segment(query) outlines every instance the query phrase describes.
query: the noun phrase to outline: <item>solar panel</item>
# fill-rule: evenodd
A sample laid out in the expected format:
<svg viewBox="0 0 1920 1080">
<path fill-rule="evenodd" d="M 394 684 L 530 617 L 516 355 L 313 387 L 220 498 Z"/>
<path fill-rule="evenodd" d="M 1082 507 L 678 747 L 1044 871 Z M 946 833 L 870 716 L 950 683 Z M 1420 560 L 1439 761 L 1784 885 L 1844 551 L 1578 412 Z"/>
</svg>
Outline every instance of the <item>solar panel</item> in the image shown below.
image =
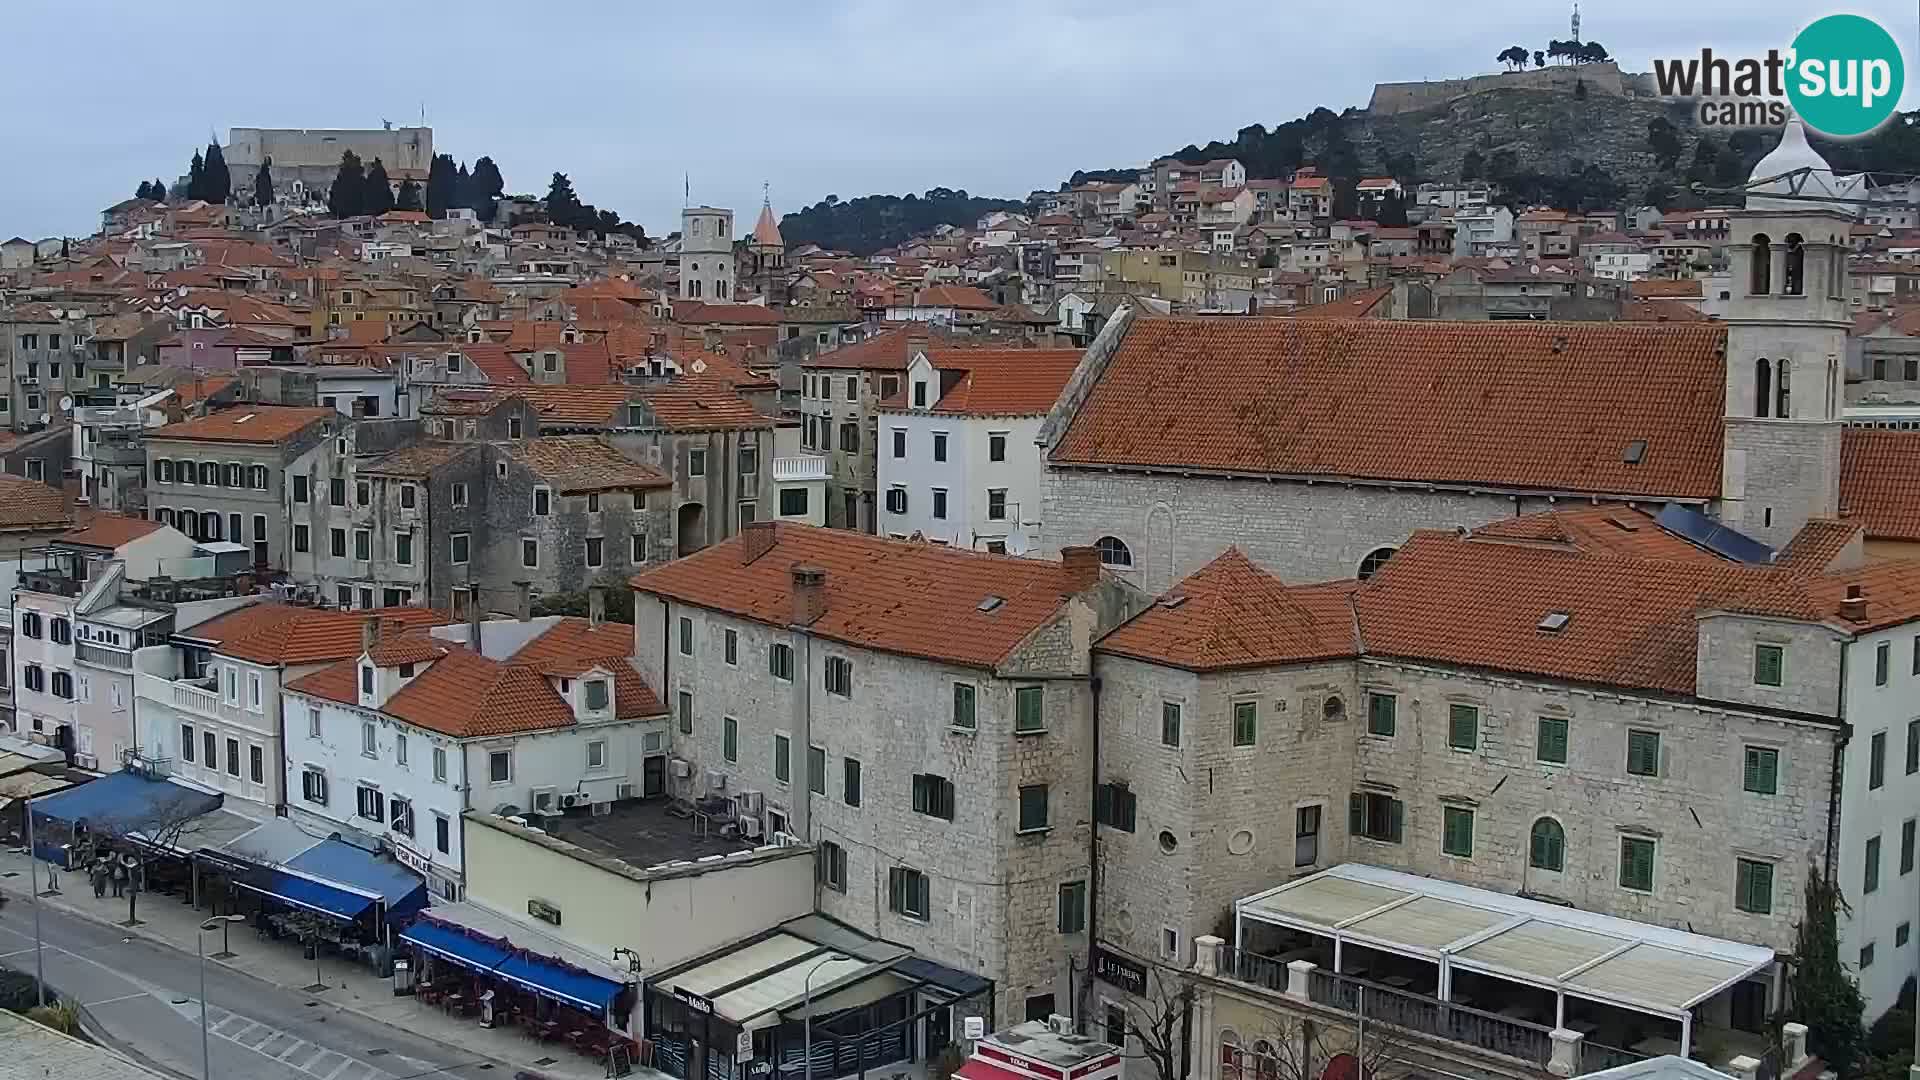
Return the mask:
<svg viewBox="0 0 1920 1080">
<path fill-rule="evenodd" d="M 1657 517 L 1656 523 L 1669 532 L 1707 550 L 1734 561 L 1762 565 L 1771 564 L 1776 554 L 1771 548 L 1689 507 L 1679 504 L 1668 504 Z"/>
</svg>

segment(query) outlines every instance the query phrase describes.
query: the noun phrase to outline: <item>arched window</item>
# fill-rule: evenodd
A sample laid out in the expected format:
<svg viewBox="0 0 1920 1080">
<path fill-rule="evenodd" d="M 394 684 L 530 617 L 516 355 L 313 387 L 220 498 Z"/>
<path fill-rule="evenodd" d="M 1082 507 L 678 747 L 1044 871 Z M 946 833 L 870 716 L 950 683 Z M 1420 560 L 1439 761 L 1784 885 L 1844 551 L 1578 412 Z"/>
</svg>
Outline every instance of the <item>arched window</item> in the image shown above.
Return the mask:
<svg viewBox="0 0 1920 1080">
<path fill-rule="evenodd" d="M 1755 361 L 1755 416 L 1763 418 L 1769 416 L 1772 395 L 1771 386 L 1771 362 L 1764 357 Z"/>
<path fill-rule="evenodd" d="M 1363 558 L 1356 575 L 1357 579 L 1363 581 L 1370 579 L 1380 568 L 1390 558 L 1395 554 L 1397 549 L 1393 547 L 1382 547 L 1371 552 Z"/>
<path fill-rule="evenodd" d="M 1770 293 L 1771 279 L 1771 252 L 1770 239 L 1764 234 L 1756 234 L 1752 240 L 1750 293 L 1754 295 L 1766 295 Z"/>
<path fill-rule="evenodd" d="M 1220 1036 L 1220 1048 L 1219 1052 L 1220 1074 L 1223 1080 L 1240 1080 L 1242 1063 L 1238 1034 L 1232 1028 L 1222 1028 Z"/>
<path fill-rule="evenodd" d="M 1097 540 L 1095 546 L 1100 556 L 1103 565 L 1115 567 L 1131 567 L 1134 562 L 1129 548 L 1123 541 L 1116 537 L 1108 535 Z"/>
<path fill-rule="evenodd" d="M 1789 233 L 1785 239 L 1786 249 L 1783 291 L 1785 295 L 1796 296 L 1803 295 L 1805 290 L 1805 251 L 1802 236 L 1796 233 Z"/>
<path fill-rule="evenodd" d="M 1791 417 L 1790 400 L 1790 374 L 1791 366 L 1789 360 L 1783 359 L 1778 363 L 1775 375 L 1776 406 L 1774 412 L 1775 418 L 1787 418 Z"/>
<path fill-rule="evenodd" d="M 1530 837 L 1530 865 L 1534 868 L 1560 873 L 1564 867 L 1564 832 L 1562 826 L 1552 818 L 1542 817 L 1533 824 Z"/>
</svg>

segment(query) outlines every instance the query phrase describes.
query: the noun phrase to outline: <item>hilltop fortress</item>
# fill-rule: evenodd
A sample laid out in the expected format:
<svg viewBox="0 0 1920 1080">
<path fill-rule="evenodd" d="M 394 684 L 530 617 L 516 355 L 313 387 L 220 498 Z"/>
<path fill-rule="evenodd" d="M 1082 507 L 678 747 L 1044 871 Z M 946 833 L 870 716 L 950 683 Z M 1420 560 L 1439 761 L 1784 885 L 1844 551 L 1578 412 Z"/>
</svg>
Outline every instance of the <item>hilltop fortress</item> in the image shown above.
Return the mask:
<svg viewBox="0 0 1920 1080">
<path fill-rule="evenodd" d="M 1412 82 L 1376 83 L 1367 110 L 1374 115 L 1387 116 L 1437 107 L 1457 99 L 1504 89 L 1532 89 L 1574 92 L 1577 85 L 1584 85 L 1586 93 L 1622 97 L 1653 96 L 1654 88 L 1650 74 L 1624 73 L 1614 61 L 1596 63 L 1552 66 L 1523 71 L 1494 73 L 1459 79 Z"/>
</svg>

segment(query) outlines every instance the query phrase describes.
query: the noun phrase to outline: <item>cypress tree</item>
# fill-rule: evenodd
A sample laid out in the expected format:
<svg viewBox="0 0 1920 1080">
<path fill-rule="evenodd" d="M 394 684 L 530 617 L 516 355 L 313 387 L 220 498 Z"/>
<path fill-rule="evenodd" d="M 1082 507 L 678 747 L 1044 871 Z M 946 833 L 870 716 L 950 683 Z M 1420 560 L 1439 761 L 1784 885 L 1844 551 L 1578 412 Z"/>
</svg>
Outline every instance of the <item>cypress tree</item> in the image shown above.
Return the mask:
<svg viewBox="0 0 1920 1080">
<path fill-rule="evenodd" d="M 152 186 L 150 181 L 142 180 L 137 187 L 134 198 L 146 200 L 152 198 Z"/>
<path fill-rule="evenodd" d="M 275 201 L 270 169 L 273 160 L 269 157 L 264 159 L 256 175 L 254 183 L 254 199 L 256 206 L 264 207 L 270 205 Z"/>
<path fill-rule="evenodd" d="M 340 168 L 329 191 L 328 204 L 329 212 L 338 218 L 357 216 L 365 212 L 363 206 L 365 187 L 365 177 L 360 159 L 352 150 L 343 152 Z"/>
<path fill-rule="evenodd" d="M 378 215 L 394 208 L 393 193 L 382 159 L 376 157 L 366 173 L 363 190 L 362 214 Z"/>
<path fill-rule="evenodd" d="M 1841 1076 L 1853 1076 L 1867 1045 L 1862 1020 L 1864 1002 L 1857 983 L 1839 956 L 1837 917 L 1847 906 L 1837 885 L 1822 876 L 1817 867 L 1809 866 L 1804 893 L 1803 917 L 1797 928 L 1791 980 L 1792 1018 L 1808 1026 L 1808 1049 Z"/>
<path fill-rule="evenodd" d="M 395 209 L 403 211 L 418 211 L 423 210 L 420 187 L 413 179 L 406 179 L 401 186 L 395 204 Z"/>
<path fill-rule="evenodd" d="M 205 162 L 200 152 L 196 150 L 191 159 L 186 191 L 186 198 L 190 200 L 202 200 L 206 199 L 205 190 Z"/>
<path fill-rule="evenodd" d="M 445 217 L 448 209 L 457 204 L 458 195 L 457 191 L 458 175 L 451 155 L 441 154 L 432 158 L 425 193 L 425 208 L 431 217 L 438 219 Z"/>
<path fill-rule="evenodd" d="M 210 142 L 204 160 L 204 180 L 206 194 L 202 197 L 212 203 L 226 203 L 231 195 L 231 174 L 224 160 L 223 150 L 216 142 Z"/>
<path fill-rule="evenodd" d="M 152 198 L 156 201 L 165 202 L 168 196 L 168 186 L 163 180 L 157 179 L 153 181 Z"/>
</svg>

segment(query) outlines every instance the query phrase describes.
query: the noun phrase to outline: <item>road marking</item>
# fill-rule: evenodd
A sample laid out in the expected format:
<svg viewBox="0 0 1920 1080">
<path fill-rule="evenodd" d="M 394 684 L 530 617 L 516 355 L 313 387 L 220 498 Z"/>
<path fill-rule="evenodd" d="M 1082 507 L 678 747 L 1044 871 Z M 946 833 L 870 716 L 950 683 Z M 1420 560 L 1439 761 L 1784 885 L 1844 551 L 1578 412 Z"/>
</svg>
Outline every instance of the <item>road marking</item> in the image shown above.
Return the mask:
<svg viewBox="0 0 1920 1080">
<path fill-rule="evenodd" d="M 148 998 L 152 995 L 144 993 L 134 993 L 92 1002 L 84 1003 L 83 1008 L 93 1008 L 131 1000 Z"/>
</svg>

